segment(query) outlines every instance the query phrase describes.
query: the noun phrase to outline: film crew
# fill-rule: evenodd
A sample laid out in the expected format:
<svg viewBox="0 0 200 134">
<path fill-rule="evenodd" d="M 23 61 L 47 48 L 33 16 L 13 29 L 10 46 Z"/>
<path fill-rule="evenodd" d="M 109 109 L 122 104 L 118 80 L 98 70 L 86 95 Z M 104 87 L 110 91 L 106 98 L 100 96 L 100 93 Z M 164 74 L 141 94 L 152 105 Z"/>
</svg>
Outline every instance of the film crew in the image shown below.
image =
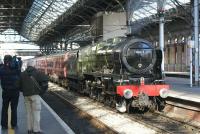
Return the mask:
<svg viewBox="0 0 200 134">
<path fill-rule="evenodd" d="M 8 127 L 8 108 L 10 103 L 11 109 L 11 127 L 13 128 L 17 127 L 17 109 L 19 97 L 19 90 L 16 86 L 16 82 L 19 78 L 20 72 L 21 72 L 18 68 L 18 66 L 12 66 L 13 59 L 11 55 L 5 55 L 4 58 L 4 63 L 0 68 L 0 73 L 2 92 L 2 97 L 3 101 L 2 104 L 1 119 L 1 123 L 2 129 L 7 129 Z"/>
<path fill-rule="evenodd" d="M 21 57 L 17 57 L 20 70 L 21 70 L 23 62 L 22 63 Z"/>
<path fill-rule="evenodd" d="M 24 72 L 22 72 L 19 80 L 17 83 L 17 84 L 19 88 L 23 93 L 23 94 L 25 101 L 25 105 L 27 113 L 27 114 L 28 134 L 40 134 L 42 133 L 40 127 L 40 121 L 41 103 L 41 99 L 39 95 L 44 93 L 48 88 L 48 77 L 43 73 L 39 71 L 35 68 L 31 66 L 28 66 Z"/>
<path fill-rule="evenodd" d="M 13 55 L 11 67 L 17 69 L 17 70 L 21 70 L 22 64 L 22 62 L 21 57 L 17 57 L 16 54 L 14 57 Z"/>
</svg>

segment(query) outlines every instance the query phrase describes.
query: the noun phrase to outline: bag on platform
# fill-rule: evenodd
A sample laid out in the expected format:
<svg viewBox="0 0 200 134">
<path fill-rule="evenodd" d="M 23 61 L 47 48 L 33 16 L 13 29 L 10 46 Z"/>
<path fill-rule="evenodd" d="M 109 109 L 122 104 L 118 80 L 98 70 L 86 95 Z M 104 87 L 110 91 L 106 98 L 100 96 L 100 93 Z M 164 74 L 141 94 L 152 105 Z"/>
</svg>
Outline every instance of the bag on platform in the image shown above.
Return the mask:
<svg viewBox="0 0 200 134">
<path fill-rule="evenodd" d="M 43 95 L 48 89 L 48 81 L 44 81 L 39 84 L 33 76 L 30 76 L 30 77 L 34 83 L 37 88 L 39 92 L 39 95 Z"/>
</svg>

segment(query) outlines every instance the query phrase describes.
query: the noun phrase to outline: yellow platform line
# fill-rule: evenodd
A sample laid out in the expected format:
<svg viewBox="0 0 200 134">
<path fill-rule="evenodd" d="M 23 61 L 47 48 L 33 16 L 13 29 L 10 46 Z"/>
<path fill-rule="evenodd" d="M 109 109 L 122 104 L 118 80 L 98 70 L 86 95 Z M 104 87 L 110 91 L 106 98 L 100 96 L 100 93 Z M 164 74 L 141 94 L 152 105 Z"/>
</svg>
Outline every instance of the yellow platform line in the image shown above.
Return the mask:
<svg viewBox="0 0 200 134">
<path fill-rule="evenodd" d="M 8 113 L 8 134 L 15 134 L 15 130 L 13 129 L 12 128 L 10 123 L 11 121 L 11 106 L 9 104 Z"/>
</svg>

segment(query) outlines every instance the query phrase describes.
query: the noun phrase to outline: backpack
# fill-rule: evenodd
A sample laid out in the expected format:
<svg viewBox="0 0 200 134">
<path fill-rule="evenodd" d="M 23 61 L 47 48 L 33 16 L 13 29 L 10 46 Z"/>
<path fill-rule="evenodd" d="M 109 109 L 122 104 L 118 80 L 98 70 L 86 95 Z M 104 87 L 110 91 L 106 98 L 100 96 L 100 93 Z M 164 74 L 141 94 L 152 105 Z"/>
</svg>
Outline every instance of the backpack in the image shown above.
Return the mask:
<svg viewBox="0 0 200 134">
<path fill-rule="evenodd" d="M 48 81 L 44 81 L 40 83 L 41 91 L 40 90 L 40 95 L 43 95 L 48 89 Z"/>
<path fill-rule="evenodd" d="M 48 89 L 48 76 L 43 73 L 40 72 L 36 75 L 40 77 L 39 78 L 41 79 L 37 80 L 31 75 L 30 77 L 34 83 L 37 88 L 38 92 L 39 90 L 39 95 L 43 95 Z"/>
</svg>

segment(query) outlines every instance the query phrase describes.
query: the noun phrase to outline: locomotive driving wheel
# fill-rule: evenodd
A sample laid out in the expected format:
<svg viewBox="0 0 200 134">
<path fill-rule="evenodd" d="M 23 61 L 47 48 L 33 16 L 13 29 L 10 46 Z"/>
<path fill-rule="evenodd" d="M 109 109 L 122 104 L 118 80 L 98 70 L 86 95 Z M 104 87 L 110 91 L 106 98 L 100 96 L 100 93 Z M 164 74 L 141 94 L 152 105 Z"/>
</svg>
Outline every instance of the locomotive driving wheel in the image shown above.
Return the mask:
<svg viewBox="0 0 200 134">
<path fill-rule="evenodd" d="M 131 103 L 129 102 L 127 102 L 126 109 L 126 110 L 129 115 L 131 108 Z"/>
<path fill-rule="evenodd" d="M 90 89 L 89 96 L 90 98 L 95 99 L 96 97 L 93 89 Z"/>
<path fill-rule="evenodd" d="M 98 90 L 97 96 L 97 100 L 100 102 L 103 102 L 104 98 L 104 96 L 101 90 Z"/>
<path fill-rule="evenodd" d="M 162 111 L 165 107 L 166 103 L 162 98 L 158 97 L 157 98 L 156 100 L 157 104 L 157 109 L 158 111 Z"/>
<path fill-rule="evenodd" d="M 147 111 L 153 112 L 158 109 L 158 104 L 157 106 L 156 99 L 154 97 L 153 100 L 150 100 L 150 104 L 148 109 L 150 109 Z"/>
</svg>

